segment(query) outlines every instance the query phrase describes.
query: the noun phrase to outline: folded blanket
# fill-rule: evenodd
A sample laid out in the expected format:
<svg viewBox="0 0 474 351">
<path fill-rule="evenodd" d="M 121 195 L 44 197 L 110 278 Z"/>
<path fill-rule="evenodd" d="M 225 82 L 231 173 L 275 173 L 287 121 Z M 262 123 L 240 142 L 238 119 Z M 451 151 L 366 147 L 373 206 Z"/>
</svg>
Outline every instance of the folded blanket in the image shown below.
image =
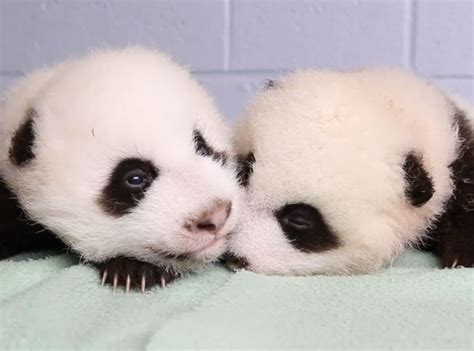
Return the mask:
<svg viewBox="0 0 474 351">
<path fill-rule="evenodd" d="M 391 267 L 372 275 L 356 276 L 269 277 L 246 272 L 230 273 L 224 267 L 215 266 L 175 282 L 166 289 L 155 288 L 144 294 L 137 292 L 126 294 L 100 285 L 97 271 L 93 267 L 80 264 L 70 255 L 53 255 L 42 258 L 35 256 L 22 256 L 0 263 L 0 349 L 43 349 L 60 348 L 93 349 L 106 348 L 161 349 L 180 348 L 216 349 L 233 348 L 314 348 L 323 349 L 362 348 L 388 348 L 473 349 L 473 296 L 474 269 L 438 269 L 436 260 L 429 254 L 409 251 Z"/>
</svg>

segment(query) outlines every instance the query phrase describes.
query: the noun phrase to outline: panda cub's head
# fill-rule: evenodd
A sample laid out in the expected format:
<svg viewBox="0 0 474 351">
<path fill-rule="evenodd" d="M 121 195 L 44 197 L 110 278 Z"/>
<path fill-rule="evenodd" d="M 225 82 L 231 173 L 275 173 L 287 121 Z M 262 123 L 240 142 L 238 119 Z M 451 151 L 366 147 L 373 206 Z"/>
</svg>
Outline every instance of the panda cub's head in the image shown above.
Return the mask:
<svg viewBox="0 0 474 351">
<path fill-rule="evenodd" d="M 456 155 L 456 141 L 450 104 L 443 95 L 423 81 L 404 72 L 381 69 L 352 72 L 306 71 L 293 74 L 272 85 L 254 101 L 236 133 L 237 152 L 240 156 L 240 182 L 246 189 L 246 204 L 235 232 L 230 241 L 229 256 L 230 263 L 240 264 L 255 272 L 271 274 L 352 274 L 372 271 L 389 261 L 405 247 L 419 239 L 429 225 L 441 212 L 452 191 L 452 184 L 448 167 Z"/>
<path fill-rule="evenodd" d="M 185 70 L 160 53 L 137 48 L 100 52 L 77 61 L 71 61 L 26 77 L 8 94 L 3 111 L 4 123 L 0 149 L 2 177 L 30 219 L 41 224 L 55 233 L 68 245 L 88 260 L 99 262 L 118 256 L 133 257 L 153 264 L 169 264 L 180 270 L 194 267 L 199 263 L 213 261 L 224 251 L 227 234 L 233 229 L 239 208 L 238 188 L 230 161 L 232 157 L 229 132 L 211 99 Z"/>
</svg>

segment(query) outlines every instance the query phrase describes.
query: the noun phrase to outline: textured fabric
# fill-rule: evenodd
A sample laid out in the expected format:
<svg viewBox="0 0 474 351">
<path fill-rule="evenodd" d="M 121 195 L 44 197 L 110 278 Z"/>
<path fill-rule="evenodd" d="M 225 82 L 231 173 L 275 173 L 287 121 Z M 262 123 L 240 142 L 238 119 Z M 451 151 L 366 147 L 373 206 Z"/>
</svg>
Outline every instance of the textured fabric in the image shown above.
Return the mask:
<svg viewBox="0 0 474 351">
<path fill-rule="evenodd" d="M 0 349 L 40 349 L 63 348 L 89 349 L 108 348 L 158 349 L 181 348 L 286 348 L 388 348 L 473 349 L 473 301 L 474 269 L 438 270 L 436 260 L 430 254 L 410 252 L 399 259 L 394 266 L 372 275 L 346 277 L 328 276 L 296 277 L 267 277 L 243 271 L 234 274 L 219 266 L 212 267 L 203 272 L 186 277 L 164 289 L 156 288 L 145 294 L 114 292 L 109 288 L 100 286 L 97 271 L 89 266 L 78 264 L 72 256 L 64 255 L 44 257 L 22 256 L 0 263 Z"/>
</svg>

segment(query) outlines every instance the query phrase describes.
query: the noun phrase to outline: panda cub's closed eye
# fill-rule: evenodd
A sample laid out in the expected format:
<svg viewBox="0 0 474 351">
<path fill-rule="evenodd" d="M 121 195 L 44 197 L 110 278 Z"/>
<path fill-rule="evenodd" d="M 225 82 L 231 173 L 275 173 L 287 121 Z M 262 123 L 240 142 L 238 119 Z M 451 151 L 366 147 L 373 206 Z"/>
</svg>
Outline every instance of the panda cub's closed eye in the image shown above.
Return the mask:
<svg viewBox="0 0 474 351">
<path fill-rule="evenodd" d="M 319 252 L 335 248 L 339 245 L 338 239 L 326 222 L 320 212 L 311 205 L 302 203 L 295 203 L 293 204 L 287 204 L 275 211 L 275 215 L 284 233 L 294 247 L 303 252 L 309 253 L 312 252 Z"/>
<path fill-rule="evenodd" d="M 99 202 L 106 212 L 115 216 L 120 216 L 130 212 L 131 209 L 137 205 L 144 196 L 146 191 L 159 174 L 158 170 L 150 161 L 137 158 L 128 158 L 120 161 L 114 169 L 109 179 L 107 186 L 103 190 Z"/>
<path fill-rule="evenodd" d="M 224 166 L 227 162 L 227 156 L 225 152 L 221 152 L 217 151 L 207 143 L 207 142 L 200 131 L 194 128 L 193 133 L 193 139 L 195 147 L 195 151 L 198 155 L 206 157 L 211 157 L 214 161 L 219 162 Z"/>
</svg>

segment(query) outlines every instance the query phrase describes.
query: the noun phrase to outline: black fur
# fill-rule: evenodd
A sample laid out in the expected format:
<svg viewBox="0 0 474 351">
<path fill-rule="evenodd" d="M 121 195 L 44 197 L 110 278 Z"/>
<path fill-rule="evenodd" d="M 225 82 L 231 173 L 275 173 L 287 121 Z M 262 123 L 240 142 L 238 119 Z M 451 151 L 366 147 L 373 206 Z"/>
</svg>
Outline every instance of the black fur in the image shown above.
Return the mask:
<svg viewBox="0 0 474 351">
<path fill-rule="evenodd" d="M 191 259 L 191 256 L 188 254 L 175 254 L 165 253 L 161 253 L 161 255 L 165 258 L 180 261 L 186 261 Z"/>
<path fill-rule="evenodd" d="M 146 190 L 150 187 L 153 181 L 158 177 L 159 171 L 150 161 L 137 158 L 127 158 L 120 161 L 111 174 L 108 184 L 103 190 L 99 199 L 99 203 L 106 212 L 115 216 L 121 216 L 128 213 L 141 202 L 140 201 L 145 195 Z M 124 178 L 129 172 L 134 170 L 140 170 L 148 176 L 149 180 L 144 188 L 130 188 L 126 183 Z"/>
<path fill-rule="evenodd" d="M 224 254 L 220 260 L 221 262 L 225 263 L 228 268 L 233 271 L 236 271 L 240 269 L 245 269 L 249 264 L 247 260 L 245 258 L 237 256 L 232 253 L 228 252 Z"/>
<path fill-rule="evenodd" d="M 96 264 L 100 271 L 100 275 L 103 279 L 105 271 L 107 272 L 104 283 L 111 285 L 113 285 L 115 276 L 117 276 L 117 286 L 126 286 L 127 276 L 131 277 L 130 278 L 131 287 L 141 288 L 142 277 L 145 277 L 146 287 L 147 289 L 156 285 L 161 285 L 163 278 L 165 285 L 177 278 L 180 274 L 174 272 L 172 268 L 167 268 L 158 266 L 145 262 L 134 259 L 123 257 L 117 257 L 101 263 Z"/>
<path fill-rule="evenodd" d="M 58 249 L 66 247 L 53 233 L 49 231 L 39 224 L 28 219 L 14 195 L 9 189 L 1 177 L 0 178 L 0 260 L 25 251 L 34 251 L 44 249 Z"/>
<path fill-rule="evenodd" d="M 193 130 L 193 139 L 195 146 L 195 150 L 197 154 L 203 156 L 207 157 L 211 157 L 214 161 L 219 162 L 224 166 L 228 162 L 228 157 L 226 153 L 217 151 L 207 143 L 203 136 L 201 132 L 197 130 Z"/>
<path fill-rule="evenodd" d="M 414 153 L 411 153 L 406 156 L 403 168 L 405 175 L 406 186 L 405 191 L 405 195 L 412 205 L 418 208 L 430 200 L 434 193 L 434 189 L 432 180 L 426 171 L 423 166 L 422 159 L 420 156 Z"/>
<path fill-rule="evenodd" d="M 474 267 L 474 133 L 464 112 L 456 108 L 454 116 L 454 121 L 458 128 L 459 137 L 462 142 L 458 157 L 450 166 L 454 185 L 454 190 L 453 195 L 449 201 L 445 212 L 439 219 L 432 228 L 429 234 L 432 239 L 427 248 L 440 256 L 443 267 L 454 267 L 459 266 L 470 267 Z"/>
<path fill-rule="evenodd" d="M 33 149 L 35 138 L 34 124 L 34 120 L 37 116 L 37 112 L 33 109 L 29 109 L 26 114 L 25 120 L 16 131 L 13 137 L 11 142 L 11 146 L 9 150 L 9 157 L 11 161 L 16 165 L 21 167 L 26 165 L 35 158 L 34 154 Z"/>
<path fill-rule="evenodd" d="M 256 160 L 253 152 L 251 152 L 246 155 L 239 155 L 237 158 L 237 177 L 239 184 L 243 187 L 248 187 L 250 177 L 253 172 L 253 167 Z"/>
<path fill-rule="evenodd" d="M 278 87 L 278 82 L 275 82 L 277 81 L 270 79 L 266 79 L 264 83 L 264 91 L 273 89 L 277 87 Z"/>
<path fill-rule="evenodd" d="M 299 250 L 307 253 L 324 251 L 336 248 L 339 244 L 339 240 L 326 223 L 322 215 L 317 209 L 310 205 L 302 203 L 286 204 L 274 213 L 284 233 L 290 241 L 293 246 Z"/>
</svg>

